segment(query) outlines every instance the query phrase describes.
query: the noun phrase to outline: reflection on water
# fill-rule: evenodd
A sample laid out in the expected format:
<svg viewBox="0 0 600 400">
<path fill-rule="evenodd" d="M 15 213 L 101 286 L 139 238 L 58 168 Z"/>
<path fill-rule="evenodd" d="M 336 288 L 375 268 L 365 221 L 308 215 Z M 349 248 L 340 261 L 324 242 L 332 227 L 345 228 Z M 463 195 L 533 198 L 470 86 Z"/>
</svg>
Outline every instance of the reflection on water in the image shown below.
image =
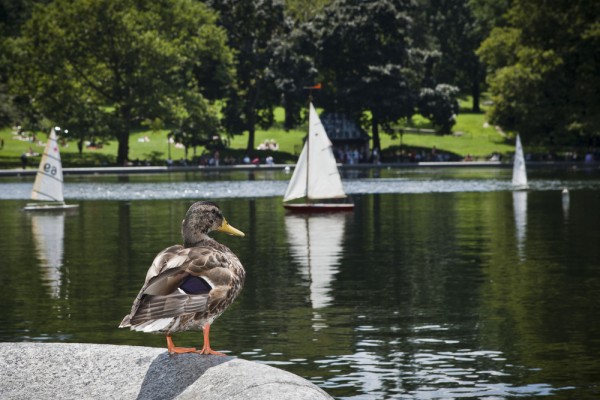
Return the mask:
<svg viewBox="0 0 600 400">
<path fill-rule="evenodd" d="M 330 286 L 338 270 L 340 257 L 342 252 L 342 246 L 346 216 L 342 214 L 319 215 L 285 215 L 285 225 L 291 252 L 295 260 L 301 264 L 301 274 L 309 282 L 310 298 L 313 310 L 331 305 L 332 297 L 330 291 Z"/>
<path fill-rule="evenodd" d="M 35 248 L 40 262 L 41 273 L 43 277 L 44 283 L 47 287 L 49 293 L 52 298 L 59 298 L 63 273 L 60 268 L 63 266 L 64 226 L 65 213 L 59 211 L 55 213 L 31 213 L 31 224 Z"/>
<path fill-rule="evenodd" d="M 556 393 L 556 389 L 545 383 L 515 385 L 505 382 L 512 376 L 520 374 L 524 367 L 510 364 L 504 354 L 499 351 L 480 349 L 471 349 L 465 346 L 451 327 L 434 325 L 414 326 L 408 332 L 401 332 L 408 338 L 391 340 L 388 344 L 381 340 L 373 339 L 366 335 L 358 341 L 356 353 L 325 359 L 319 362 L 322 368 L 332 368 L 343 370 L 345 366 L 351 367 L 348 374 L 322 382 L 321 386 L 329 390 L 341 387 L 360 387 L 364 395 L 360 399 L 372 399 L 391 398 L 414 399 L 494 398 L 510 396 L 543 396 Z M 383 355 L 372 349 L 384 347 L 391 353 Z M 358 330 L 374 330 L 372 326 L 358 327 Z"/>
<path fill-rule="evenodd" d="M 572 182 L 555 181 L 560 190 L 529 190 L 524 199 L 510 190 L 352 195 L 356 210 L 347 216 L 286 216 L 280 197 L 220 198 L 218 202 L 229 222 L 248 234 L 244 239 L 213 235 L 237 254 L 248 272 L 243 292 L 211 328 L 215 348 L 236 356 L 274 365 L 307 378 L 340 399 L 454 398 L 491 399 L 550 396 L 556 400 L 597 398 L 600 345 L 600 326 L 597 316 L 600 305 L 600 210 L 598 206 L 600 179 L 574 177 Z M 88 342 L 165 347 L 165 336 L 131 332 L 116 327 L 129 310 L 156 252 L 180 241 L 180 221 L 195 197 L 177 199 L 145 200 L 81 200 L 78 216 L 57 218 L 50 226 L 64 228 L 50 238 L 63 236 L 62 245 L 47 245 L 54 250 L 62 248 L 62 256 L 41 253 L 39 220 L 20 210 L 27 200 L 1 200 L 0 274 L 4 284 L 0 296 L 0 341 L 43 341 Z M 565 185 L 571 190 L 567 225 L 557 197 Z M 178 333 L 175 339 L 183 345 L 200 345 L 201 332 Z M 236 185 L 235 181 L 209 187 L 221 193 Z M 59 265 L 59 275 L 46 276 L 47 265 Z M 59 282 L 60 291 L 49 290 L 48 282 Z M 399 186 L 407 181 L 395 176 L 390 184 Z M 272 183 L 253 181 L 257 190 Z M 457 189 L 456 181 L 436 182 Z M 186 187 L 205 184 L 190 180 Z M 522 243 L 522 256 L 514 242 Z M 478 183 L 480 177 L 463 177 Z"/>
<path fill-rule="evenodd" d="M 570 200 L 570 195 L 569 191 L 566 188 L 562 190 L 561 199 L 564 220 L 567 221 L 569 216 Z"/>
<path fill-rule="evenodd" d="M 521 190 L 521 191 L 512 191 L 513 203 L 514 217 L 516 233 L 517 252 L 520 260 L 522 261 L 526 258 L 525 249 L 525 243 L 527 224 L 527 191 Z"/>
</svg>

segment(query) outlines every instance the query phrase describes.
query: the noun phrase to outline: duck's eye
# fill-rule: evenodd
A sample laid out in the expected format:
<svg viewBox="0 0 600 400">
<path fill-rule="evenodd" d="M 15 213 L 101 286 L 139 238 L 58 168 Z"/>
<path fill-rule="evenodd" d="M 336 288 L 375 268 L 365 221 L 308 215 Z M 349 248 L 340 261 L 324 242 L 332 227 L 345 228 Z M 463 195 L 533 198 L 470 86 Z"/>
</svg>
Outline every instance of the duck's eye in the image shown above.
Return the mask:
<svg viewBox="0 0 600 400">
<path fill-rule="evenodd" d="M 188 275 L 182 282 L 179 287 L 182 290 L 187 294 L 201 294 L 210 292 L 212 288 L 204 278 Z"/>
</svg>

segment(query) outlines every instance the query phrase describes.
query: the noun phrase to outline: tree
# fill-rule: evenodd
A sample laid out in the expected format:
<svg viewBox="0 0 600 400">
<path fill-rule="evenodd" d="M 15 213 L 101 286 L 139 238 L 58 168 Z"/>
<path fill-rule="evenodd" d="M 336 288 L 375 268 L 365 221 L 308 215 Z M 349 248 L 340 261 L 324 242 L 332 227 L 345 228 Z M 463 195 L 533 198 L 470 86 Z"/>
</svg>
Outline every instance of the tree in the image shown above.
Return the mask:
<svg viewBox="0 0 600 400">
<path fill-rule="evenodd" d="M 567 1 L 563 0 L 547 3 L 541 3 L 531 0 L 514 0 L 507 14 L 507 26 L 495 28 L 477 51 L 488 67 L 488 80 L 494 103 L 490 112 L 490 120 L 506 129 L 516 131 L 532 141 L 551 143 L 568 143 L 597 144 L 600 137 L 600 77 L 598 73 L 598 49 L 600 45 L 600 25 L 597 18 L 600 13 L 600 3 L 590 0 Z"/>
<path fill-rule="evenodd" d="M 194 149 L 194 156 L 196 153 L 196 147 L 210 143 L 219 132 L 221 128 L 219 119 L 215 110 L 210 110 L 211 106 L 205 98 L 197 93 L 190 93 L 184 100 L 183 105 L 176 114 L 175 130 L 171 132 L 175 142 L 183 144 L 185 148 L 185 156 L 187 160 L 188 150 L 190 147 Z"/>
<path fill-rule="evenodd" d="M 421 114 L 432 122 L 439 134 L 450 134 L 452 128 L 456 122 L 456 116 L 459 110 L 459 104 L 456 98 L 458 91 L 457 87 L 445 84 L 439 84 L 434 89 L 430 88 L 425 88 L 421 89 L 418 107 Z"/>
<path fill-rule="evenodd" d="M 22 36 L 12 41 L 13 69 L 11 75 L 11 86 L 16 93 L 25 93 L 33 109 L 38 110 L 46 117 L 64 126 L 63 121 L 69 121 L 83 130 L 92 128 L 98 122 L 107 129 L 101 133 L 115 136 L 119 144 L 117 162 L 122 165 L 128 158 L 130 130 L 144 120 L 158 117 L 166 121 L 172 121 L 178 109 L 185 106 L 184 99 L 195 93 L 212 97 L 230 73 L 231 55 L 226 45 L 226 34 L 216 26 L 216 16 L 202 4 L 189 0 L 167 0 L 162 2 L 126 0 L 57 0 L 47 5 L 35 7 L 30 20 L 23 26 Z"/>
<path fill-rule="evenodd" d="M 473 112 L 480 112 L 480 96 L 481 90 L 480 85 L 484 79 L 485 71 L 478 57 L 475 53 L 486 33 L 480 26 L 475 17 L 469 0 L 429 0 L 425 7 L 429 28 L 435 38 L 436 45 L 441 53 L 441 59 L 434 67 L 434 74 L 436 81 L 449 83 L 459 87 L 462 92 L 472 94 L 472 106 Z"/>
<path fill-rule="evenodd" d="M 307 24 L 295 22 L 287 17 L 285 28 L 281 33 L 274 37 L 270 44 L 272 57 L 269 67 L 269 72 L 277 89 L 281 94 L 281 102 L 285 112 L 284 128 L 288 130 L 299 124 L 301 119 L 301 111 L 306 109 L 307 92 L 304 88 L 312 86 L 317 82 L 317 72 L 312 54 L 316 51 L 307 28 Z"/>
<path fill-rule="evenodd" d="M 374 148 L 380 148 L 379 127 L 383 126 L 387 130 L 394 121 L 413 115 L 418 97 L 418 78 L 412 55 L 414 49 L 411 45 L 412 21 L 409 12 L 412 6 L 412 1 L 373 0 L 369 1 L 337 0 L 326 6 L 324 12 L 316 17 L 314 22 L 315 36 L 318 43 L 317 65 L 324 79 L 324 105 L 326 109 L 343 112 L 356 119 L 361 119 L 371 126 Z"/>
<path fill-rule="evenodd" d="M 228 42 L 231 48 L 235 49 L 235 57 L 236 75 L 234 84 L 230 88 L 225 104 L 224 113 L 224 124 L 229 134 L 239 134 L 245 131 L 249 132 L 248 137 L 247 150 L 251 152 L 254 148 L 256 124 L 266 128 L 273 123 L 273 108 L 279 101 L 272 77 L 269 73 L 269 67 L 272 57 L 272 50 L 271 41 L 284 27 L 284 5 L 278 0 L 207 0 L 208 4 L 219 13 L 219 23 L 226 29 L 228 36 Z"/>
<path fill-rule="evenodd" d="M 331 3 L 331 0 L 286 0 L 285 3 L 286 11 L 286 15 L 290 16 L 294 21 L 303 23 L 312 20 L 316 15 L 320 13 L 327 4 Z"/>
</svg>

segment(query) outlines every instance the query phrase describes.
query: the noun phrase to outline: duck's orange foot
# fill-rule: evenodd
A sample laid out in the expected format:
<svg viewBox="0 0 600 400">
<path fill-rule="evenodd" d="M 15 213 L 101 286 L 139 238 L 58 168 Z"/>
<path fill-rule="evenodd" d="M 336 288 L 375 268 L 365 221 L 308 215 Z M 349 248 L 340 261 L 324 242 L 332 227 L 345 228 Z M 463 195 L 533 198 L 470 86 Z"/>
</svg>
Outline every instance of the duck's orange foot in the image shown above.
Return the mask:
<svg viewBox="0 0 600 400">
<path fill-rule="evenodd" d="M 192 348 L 176 347 L 171 347 L 173 348 L 168 348 L 168 352 L 171 354 L 177 354 L 190 353 L 197 352 L 196 348 Z"/>
<path fill-rule="evenodd" d="M 226 354 L 218 352 L 209 348 L 204 348 L 204 346 L 201 350 L 197 351 L 196 352 L 196 353 L 201 354 L 209 355 L 226 356 Z"/>
<path fill-rule="evenodd" d="M 167 335 L 167 344 L 168 352 L 171 354 L 179 354 L 196 352 L 196 348 L 192 348 L 178 347 L 175 346 L 170 335 Z"/>
<path fill-rule="evenodd" d="M 197 353 L 202 354 L 209 355 L 207 354 L 222 356 L 226 356 L 225 354 L 212 350 L 210 346 L 209 334 L 210 332 L 210 323 L 209 325 L 208 323 L 203 326 L 204 344 L 201 350 L 197 351 Z"/>
</svg>

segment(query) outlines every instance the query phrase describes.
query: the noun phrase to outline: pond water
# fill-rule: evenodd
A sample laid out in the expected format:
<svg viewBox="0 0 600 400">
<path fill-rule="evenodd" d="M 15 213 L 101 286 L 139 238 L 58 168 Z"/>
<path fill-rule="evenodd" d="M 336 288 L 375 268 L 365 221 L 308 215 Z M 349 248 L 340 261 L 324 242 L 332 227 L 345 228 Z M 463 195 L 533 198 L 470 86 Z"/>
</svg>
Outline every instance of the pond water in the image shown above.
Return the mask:
<svg viewBox="0 0 600 400">
<path fill-rule="evenodd" d="M 0 340 L 82 342 L 166 347 L 164 336 L 132 332 L 116 328 L 128 311 L 154 256 L 165 247 L 180 242 L 180 221 L 192 201 L 216 198 L 229 222 L 246 233 L 246 238 L 212 235 L 236 252 L 248 271 L 245 287 L 237 301 L 212 325 L 211 345 L 221 352 L 285 369 L 308 379 L 339 399 L 527 398 L 590 399 L 600 397 L 600 173 L 596 171 L 531 170 L 531 191 L 511 192 L 509 184 L 510 170 L 389 170 L 346 175 L 345 185 L 356 206 L 353 213 L 302 217 L 286 214 L 280 202 L 288 177 L 284 172 L 67 177 L 66 198 L 80 206 L 75 212 L 34 214 L 20 211 L 27 201 L 33 178 L 0 179 L 0 282 Z M 175 334 L 176 344 L 201 346 L 201 332 Z M 571 191 L 568 197 L 560 193 L 565 186 Z"/>
</svg>

